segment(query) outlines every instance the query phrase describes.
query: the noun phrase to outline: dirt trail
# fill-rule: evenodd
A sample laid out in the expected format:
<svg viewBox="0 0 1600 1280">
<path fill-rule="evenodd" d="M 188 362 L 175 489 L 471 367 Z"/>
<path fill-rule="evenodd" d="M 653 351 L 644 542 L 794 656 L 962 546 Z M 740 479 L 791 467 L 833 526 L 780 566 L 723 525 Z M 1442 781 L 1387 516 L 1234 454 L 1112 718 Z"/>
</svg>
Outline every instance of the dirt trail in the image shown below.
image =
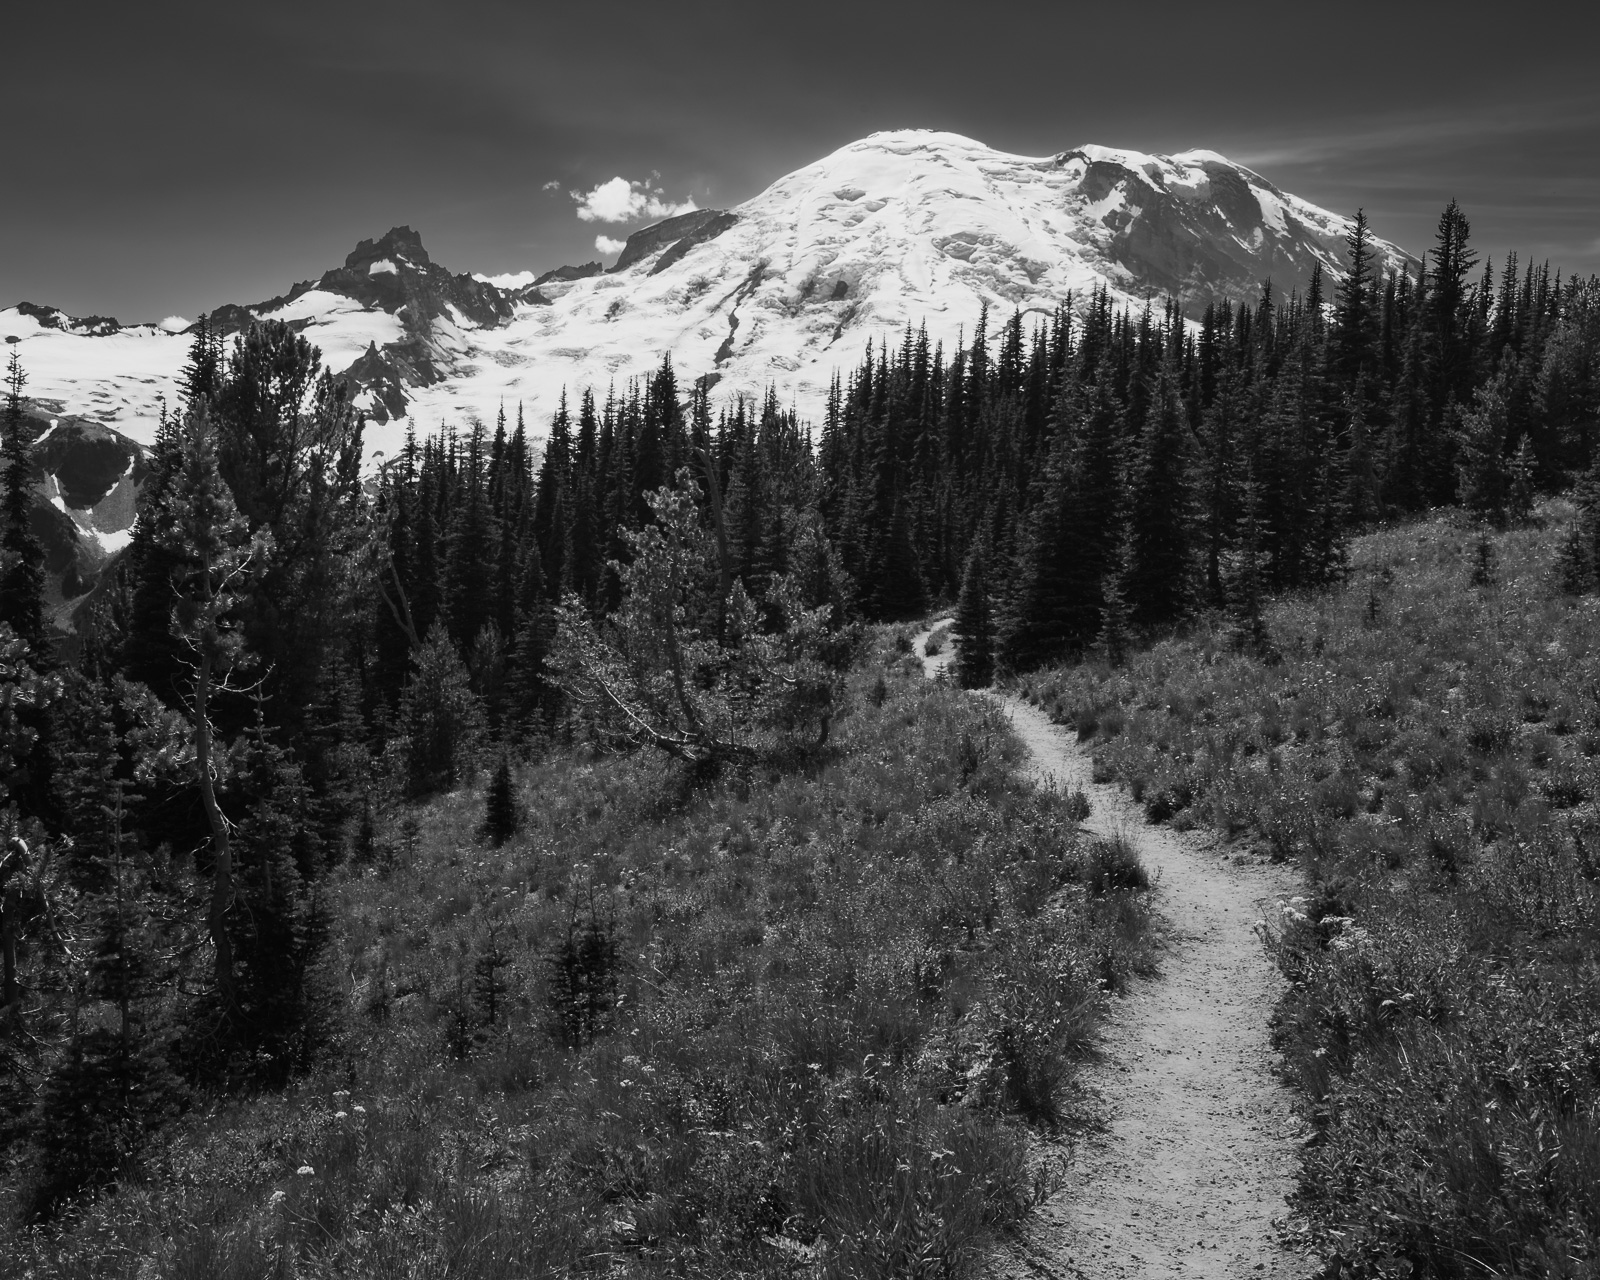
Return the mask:
<svg viewBox="0 0 1600 1280">
<path fill-rule="evenodd" d="M 1159 976 L 1137 981 L 1107 1022 L 1102 1053 L 1080 1076 L 1102 1113 L 1105 1126 L 1078 1141 L 1064 1189 L 1041 1207 L 1020 1239 L 1007 1245 L 989 1267 L 994 1280 L 1162 1280 L 1167 1277 L 1300 1279 L 1316 1272 L 1315 1262 L 1281 1246 L 1277 1223 L 1286 1216 L 1297 1145 L 1305 1135 L 1288 1092 L 1275 1078 L 1266 1021 L 1281 983 L 1255 933 L 1255 924 L 1273 902 L 1295 891 L 1292 873 L 1255 861 L 1233 861 L 1233 851 L 1204 836 L 1146 824 L 1141 809 L 1117 786 L 1093 782 L 1089 754 L 1042 713 L 1012 697 L 996 696 L 1032 756 L 1032 771 L 1041 785 L 1085 792 L 1092 806 L 1086 829 L 1096 835 L 1128 835 L 1157 883 L 1155 902 L 1165 926 Z M 931 677 L 949 661 L 947 651 L 924 662 Z"/>
</svg>

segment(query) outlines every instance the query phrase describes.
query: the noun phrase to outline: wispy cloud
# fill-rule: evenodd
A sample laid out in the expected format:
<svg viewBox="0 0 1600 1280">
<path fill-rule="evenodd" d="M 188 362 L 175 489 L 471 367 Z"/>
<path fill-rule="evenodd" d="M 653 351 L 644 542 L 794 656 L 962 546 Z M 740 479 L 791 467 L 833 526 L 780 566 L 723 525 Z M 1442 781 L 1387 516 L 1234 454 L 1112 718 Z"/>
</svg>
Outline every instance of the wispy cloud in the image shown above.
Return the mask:
<svg viewBox="0 0 1600 1280">
<path fill-rule="evenodd" d="M 653 175 L 649 179 L 633 182 L 618 175 L 587 192 L 573 191 L 569 193 L 578 206 L 577 217 L 583 221 L 616 224 L 631 222 L 646 218 L 659 219 L 693 211 L 698 208 L 692 198 L 682 202 L 669 201 Z"/>
<path fill-rule="evenodd" d="M 619 254 L 625 248 L 626 242 L 609 237 L 602 234 L 597 236 L 595 240 L 595 248 L 603 255 L 609 256 Z"/>
<path fill-rule="evenodd" d="M 1262 140 L 1258 147 L 1235 147 L 1229 158 L 1255 169 L 1352 161 L 1403 151 L 1422 152 L 1527 135 L 1547 135 L 1590 130 L 1600 123 L 1600 109 L 1592 98 L 1500 105 L 1450 114 L 1402 114 L 1353 121 L 1346 129 Z"/>
</svg>

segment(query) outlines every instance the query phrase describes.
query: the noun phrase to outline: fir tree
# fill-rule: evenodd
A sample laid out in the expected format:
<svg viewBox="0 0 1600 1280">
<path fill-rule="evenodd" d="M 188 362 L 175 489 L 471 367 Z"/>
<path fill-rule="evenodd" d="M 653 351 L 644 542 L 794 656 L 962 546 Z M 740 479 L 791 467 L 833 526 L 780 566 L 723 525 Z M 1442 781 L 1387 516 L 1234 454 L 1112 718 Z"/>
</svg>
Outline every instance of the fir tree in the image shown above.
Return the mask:
<svg viewBox="0 0 1600 1280">
<path fill-rule="evenodd" d="M 486 792 L 485 811 L 481 834 L 497 846 L 504 844 L 516 831 L 519 824 L 513 782 L 508 754 L 502 751 Z"/>
<path fill-rule="evenodd" d="M 1188 606 L 1190 566 L 1190 498 L 1184 482 L 1186 450 L 1182 408 L 1170 373 L 1163 371 L 1151 396 L 1144 428 L 1131 470 L 1126 516 L 1128 536 L 1127 560 L 1121 584 L 1131 623 L 1141 627 L 1166 625 L 1182 615 Z"/>
<path fill-rule="evenodd" d="M 1517 526 L 1525 525 L 1532 519 L 1535 499 L 1534 479 L 1537 469 L 1531 438 L 1525 435 L 1520 441 L 1516 451 L 1509 464 L 1509 476 L 1506 511 L 1508 523 Z"/>
<path fill-rule="evenodd" d="M 993 681 L 995 632 L 988 590 L 987 559 L 982 541 L 974 545 L 965 566 L 953 629 L 957 638 L 956 677 L 960 687 L 970 689 L 986 688 Z"/>
<path fill-rule="evenodd" d="M 495 555 L 499 542 L 483 483 L 480 462 L 481 427 L 475 429 L 469 452 L 464 498 L 455 513 L 448 536 L 444 581 L 444 606 L 450 635 L 462 653 L 469 653 L 477 637 L 496 612 L 493 597 Z"/>
<path fill-rule="evenodd" d="M 271 743 L 259 700 L 254 724 L 240 753 L 239 776 L 229 800 L 240 815 L 237 826 L 237 908 L 228 915 L 236 968 L 237 1017 L 230 1046 L 236 1055 L 233 1068 L 268 1086 L 280 1086 L 292 1073 L 308 1066 L 326 1033 L 325 996 L 317 981 L 317 965 L 328 940 L 331 921 L 301 869 L 307 860 L 297 848 L 306 835 L 303 817 L 310 799 L 303 775 L 284 750 Z"/>
<path fill-rule="evenodd" d="M 446 631 L 438 627 L 426 637 L 417 657 L 416 670 L 403 694 L 398 722 L 405 738 L 408 792 L 416 797 L 456 785 L 470 773 L 485 728 L 482 708 L 471 688 L 469 675 Z"/>
<path fill-rule="evenodd" d="M 234 618 L 236 600 L 252 558 L 248 532 L 219 471 L 216 429 L 203 402 L 187 412 L 181 444 L 181 462 L 160 527 L 164 548 L 181 571 L 173 576 L 174 603 L 171 624 L 188 657 L 184 702 L 192 725 L 195 776 L 210 833 L 211 890 L 207 926 L 213 950 L 213 985 L 222 1023 L 231 1024 L 239 1013 L 230 915 L 236 907 L 232 826 L 223 812 L 216 789 L 220 753 L 213 719 L 217 697 L 231 689 L 230 678 L 243 657 L 243 638 Z"/>
<path fill-rule="evenodd" d="M 893 505 L 891 516 L 874 541 L 868 579 L 863 584 L 863 602 L 871 617 L 886 621 L 903 620 L 917 617 L 927 610 L 927 595 L 911 538 L 905 503 L 899 501 Z"/>
<path fill-rule="evenodd" d="M 1125 660 L 1131 641 L 1132 610 L 1129 603 L 1127 588 L 1132 562 L 1132 537 L 1124 524 L 1112 553 L 1111 564 L 1102 585 L 1101 623 L 1097 643 L 1109 663 L 1119 667 Z"/>
<path fill-rule="evenodd" d="M 1346 385 L 1357 385 L 1369 369 L 1374 353 L 1373 277 L 1371 237 L 1364 209 L 1358 209 L 1347 240 L 1350 269 L 1338 286 L 1333 333 L 1330 345 L 1330 356 L 1334 367 Z"/>
<path fill-rule="evenodd" d="M 128 1172 L 153 1130 L 177 1112 L 184 1092 L 166 1060 L 167 1049 L 153 1015 L 155 998 L 167 982 L 157 960 L 156 911 L 147 868 L 139 862 L 126 825 L 122 781 L 106 779 L 87 758 L 74 763 L 79 803 L 94 809 L 94 821 L 80 814 L 83 828 L 97 827 L 105 836 L 98 851 L 103 861 L 80 905 L 87 962 L 80 989 L 86 1005 L 74 1015 L 75 1028 L 41 1090 L 38 1115 L 39 1176 L 29 1192 L 27 1211 L 36 1221 L 52 1217 L 66 1202 L 83 1197 Z"/>
<path fill-rule="evenodd" d="M 1511 484 L 1511 473 L 1506 451 L 1508 444 L 1508 370 L 1502 369 L 1490 383 L 1479 391 L 1471 409 L 1461 416 L 1457 454 L 1459 459 L 1459 488 L 1462 505 L 1479 516 L 1499 524 L 1505 521 Z"/>
<path fill-rule="evenodd" d="M 553 602 L 546 589 L 537 548 L 530 545 L 524 552 L 523 570 L 519 581 L 516 600 L 517 632 L 507 658 L 505 716 L 514 737 L 533 733 L 553 710 L 553 690 L 548 678 L 547 661 L 555 629 Z"/>
<path fill-rule="evenodd" d="M 1009 672 L 1030 670 L 1064 654 L 1073 642 L 1085 640 L 1076 624 L 1083 616 L 1083 603 L 1077 594 L 1081 583 L 1066 538 L 1069 526 L 1070 479 L 1067 443 L 1058 439 L 1047 465 L 1040 495 L 1028 512 L 1025 529 L 1020 539 L 1010 593 L 998 628 L 997 647 L 998 666 Z"/>
<path fill-rule="evenodd" d="M 181 550 L 170 529 L 175 491 L 184 461 L 179 422 L 163 408 L 151 453 L 149 470 L 139 496 L 139 511 L 130 546 L 119 569 L 125 583 L 129 604 L 118 658 L 128 678 L 141 682 L 171 707 L 180 701 L 180 678 L 184 671 L 178 638 L 168 624 L 177 597 L 174 582 L 186 571 Z"/>
</svg>

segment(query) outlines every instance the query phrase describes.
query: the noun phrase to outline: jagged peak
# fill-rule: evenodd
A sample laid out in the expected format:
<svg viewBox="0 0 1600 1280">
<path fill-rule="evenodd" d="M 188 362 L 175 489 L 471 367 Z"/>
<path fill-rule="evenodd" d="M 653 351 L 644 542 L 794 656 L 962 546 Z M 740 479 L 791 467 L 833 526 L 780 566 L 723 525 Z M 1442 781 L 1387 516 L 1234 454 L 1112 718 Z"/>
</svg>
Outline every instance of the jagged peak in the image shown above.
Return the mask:
<svg viewBox="0 0 1600 1280">
<path fill-rule="evenodd" d="M 347 269 L 357 270 L 383 260 L 398 260 L 419 269 L 425 269 L 431 265 L 431 259 L 423 244 L 421 236 L 408 225 L 402 225 L 391 229 L 379 240 L 362 239 L 347 257 L 345 263 Z"/>
</svg>

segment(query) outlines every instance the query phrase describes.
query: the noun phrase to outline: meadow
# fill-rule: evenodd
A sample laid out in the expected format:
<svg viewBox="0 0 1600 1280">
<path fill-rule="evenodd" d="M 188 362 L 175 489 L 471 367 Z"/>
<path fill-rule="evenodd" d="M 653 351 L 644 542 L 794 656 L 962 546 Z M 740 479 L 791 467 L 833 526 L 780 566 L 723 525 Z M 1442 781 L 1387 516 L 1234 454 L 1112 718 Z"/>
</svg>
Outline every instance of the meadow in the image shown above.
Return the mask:
<svg viewBox="0 0 1600 1280">
<path fill-rule="evenodd" d="M 425 803 L 385 805 L 369 859 L 337 870 L 324 889 L 336 939 L 322 972 L 334 1048 L 321 1067 L 280 1094 L 207 1099 L 167 1127 L 117 1186 L 46 1227 L 0 1237 L 1 1271 L 38 1279 L 254 1280 L 267 1277 L 508 1278 L 581 1275 L 963 1276 L 986 1238 L 1014 1226 L 1057 1184 L 1062 1135 L 1081 1103 L 1072 1080 L 1109 1000 L 1148 959 L 1144 895 L 1126 851 L 1082 838 L 1062 798 L 1033 791 L 1018 771 L 1022 750 L 993 706 L 925 681 L 905 635 L 883 634 L 854 674 L 830 745 L 809 758 L 697 779 L 661 756 L 558 749 L 516 771 L 517 832 L 498 846 L 483 833 L 483 782 Z"/>
<path fill-rule="evenodd" d="M 1369 533 L 1353 541 L 1349 577 L 1332 592 L 1287 596 L 1266 607 L 1264 636 L 1213 616 L 1115 666 L 1091 662 L 1022 679 L 1018 689 L 1091 747 L 1098 775 L 1124 782 L 1152 820 L 1207 828 L 1305 870 L 1306 890 L 1261 923 L 1263 940 L 1290 983 L 1275 1015 L 1274 1037 L 1315 1129 L 1303 1155 L 1297 1199 L 1335 1276 L 1592 1276 L 1600 1265 L 1600 680 L 1600 600 L 1563 593 L 1555 560 L 1573 511 L 1556 501 L 1530 527 L 1484 535 L 1452 513 Z"/>
</svg>

